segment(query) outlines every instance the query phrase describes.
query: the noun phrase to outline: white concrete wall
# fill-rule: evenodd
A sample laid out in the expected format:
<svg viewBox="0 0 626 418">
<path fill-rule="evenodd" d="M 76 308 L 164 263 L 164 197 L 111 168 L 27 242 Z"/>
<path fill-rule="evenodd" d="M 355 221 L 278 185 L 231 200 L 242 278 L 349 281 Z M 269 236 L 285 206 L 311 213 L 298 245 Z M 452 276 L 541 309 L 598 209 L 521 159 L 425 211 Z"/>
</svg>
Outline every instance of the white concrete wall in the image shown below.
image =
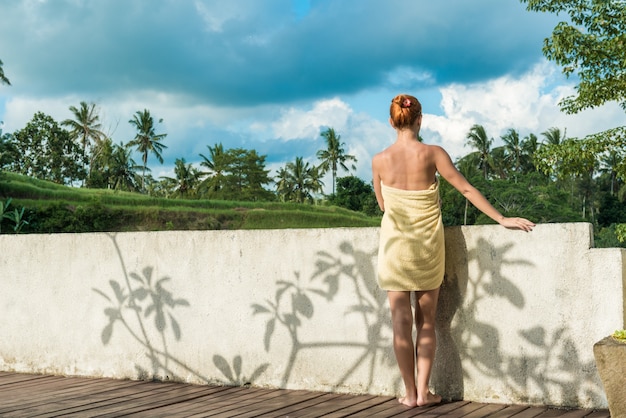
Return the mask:
<svg viewBox="0 0 626 418">
<path fill-rule="evenodd" d="M 37 235 L 0 235 L 0 370 L 125 378 L 162 378 L 198 383 L 253 384 L 257 386 L 390 395 L 399 394 L 402 388 L 391 346 L 390 320 L 385 294 L 377 289 L 375 273 L 378 228 L 343 228 L 338 229 L 116 233 Z M 444 397 L 489 402 L 543 404 L 584 407 L 607 407 L 593 359 L 592 344 L 624 325 L 625 250 L 615 249 L 591 249 L 592 234 L 589 224 L 545 224 L 529 234 L 496 226 L 447 227 L 447 271 L 440 303 L 438 331 L 439 347 L 432 385 Z"/>
</svg>

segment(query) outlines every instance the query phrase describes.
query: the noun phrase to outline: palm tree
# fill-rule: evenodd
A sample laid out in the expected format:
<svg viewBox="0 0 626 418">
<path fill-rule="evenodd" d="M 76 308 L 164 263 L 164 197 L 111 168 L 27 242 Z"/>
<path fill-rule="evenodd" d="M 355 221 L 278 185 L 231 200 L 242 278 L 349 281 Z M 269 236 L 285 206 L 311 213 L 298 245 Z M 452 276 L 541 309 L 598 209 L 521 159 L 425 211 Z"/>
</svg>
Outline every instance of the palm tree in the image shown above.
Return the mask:
<svg viewBox="0 0 626 418">
<path fill-rule="evenodd" d="M 292 200 L 293 196 L 293 186 L 290 179 L 291 178 L 289 170 L 285 167 L 281 167 L 278 171 L 277 175 L 275 178 L 276 188 L 276 192 L 279 196 L 280 200 L 284 202 Z"/>
<path fill-rule="evenodd" d="M 477 151 L 479 159 L 479 166 L 482 170 L 484 179 L 487 179 L 488 173 L 488 169 L 492 164 L 490 153 L 491 149 L 490 148 L 494 138 L 489 139 L 483 126 L 475 123 L 471 128 L 466 138 L 468 139 L 468 144 L 475 148 Z"/>
<path fill-rule="evenodd" d="M 513 173 L 513 168 L 511 164 L 512 160 L 509 155 L 507 151 L 505 146 L 500 146 L 491 149 L 489 156 L 489 162 L 490 176 L 496 176 L 501 179 L 507 179 L 512 171 Z M 477 152 L 472 153 L 478 158 L 478 163 L 477 167 L 481 167 L 480 160 L 480 154 Z"/>
<path fill-rule="evenodd" d="M 200 186 L 203 189 L 208 189 L 211 194 L 219 191 L 223 188 L 224 178 L 229 166 L 229 162 L 228 153 L 224 151 L 223 145 L 219 143 L 213 147 L 206 145 L 209 150 L 209 155 L 208 157 L 202 154 L 199 155 L 203 160 L 199 164 L 209 170 L 200 174 L 208 175 L 202 182 Z"/>
<path fill-rule="evenodd" d="M 106 188 L 111 186 L 109 178 L 113 161 L 114 144 L 111 138 L 106 137 L 102 140 L 101 140 L 92 147 L 91 155 L 90 172 L 87 181 L 87 187 L 94 188 Z"/>
<path fill-rule="evenodd" d="M 173 186 L 174 192 L 177 195 L 184 198 L 192 196 L 198 181 L 198 179 L 201 174 L 197 169 L 193 167 L 191 163 L 187 164 L 184 158 L 180 158 L 175 161 L 174 171 L 176 178 L 162 177 L 162 178 L 170 181 Z"/>
<path fill-rule="evenodd" d="M 10 86 L 11 84 L 8 78 L 5 76 L 3 68 L 3 63 L 1 59 L 0 61 L 0 84 L 6 84 Z"/>
<path fill-rule="evenodd" d="M 11 135 L 7 133 L 8 134 L 3 134 L 2 129 L 0 129 L 0 172 L 5 165 L 9 165 L 14 161 L 16 151 L 14 146 L 11 140 Z M 2 126 L 2 122 L 0 122 L 0 127 Z"/>
<path fill-rule="evenodd" d="M 285 168 L 279 171 L 279 177 L 281 177 L 277 183 L 277 191 L 280 191 L 282 196 L 289 196 L 289 199 L 299 203 L 313 200 L 313 193 L 322 192 L 323 184 L 318 167 L 310 166 L 308 162 L 304 162 L 302 157 L 297 157 L 295 161 L 286 164 Z"/>
<path fill-rule="evenodd" d="M 525 137 L 522 143 L 522 168 L 523 172 L 528 173 L 536 170 L 534 164 L 535 158 L 535 154 L 539 148 L 539 144 L 538 139 L 536 135 L 531 133 L 526 137 Z"/>
<path fill-rule="evenodd" d="M 558 145 L 563 142 L 566 138 L 566 130 L 564 130 L 562 135 L 559 128 L 553 127 L 546 131 L 541 134 L 545 139 L 547 144 Z"/>
<path fill-rule="evenodd" d="M 618 183 L 618 177 L 617 173 L 620 165 L 624 163 L 623 153 L 617 149 L 613 149 L 608 151 L 608 153 L 600 157 L 601 167 L 600 171 L 609 175 L 610 185 L 610 195 L 613 196 L 616 191 L 616 186 Z"/>
<path fill-rule="evenodd" d="M 330 170 L 332 173 L 332 193 L 335 194 L 336 175 L 338 167 L 340 167 L 349 172 L 349 169 L 345 162 L 350 161 L 357 162 L 354 156 L 346 154 L 343 147 L 345 144 L 340 142 L 340 135 L 336 134 L 333 128 L 329 128 L 321 133 L 321 136 L 325 138 L 327 149 L 317 151 L 317 157 L 322 161 L 319 167 L 321 176 Z M 351 167 L 354 171 L 357 168 L 352 163 Z"/>
<path fill-rule="evenodd" d="M 144 187 L 145 172 L 147 168 L 147 163 L 149 152 L 153 153 L 161 164 L 163 163 L 162 150 L 168 147 L 159 142 L 165 138 L 167 134 L 155 134 L 154 120 L 147 108 L 142 111 L 137 111 L 133 118 L 128 122 L 137 128 L 137 134 L 133 140 L 129 142 L 128 146 L 135 146 L 136 150 L 140 152 L 142 156 L 143 170 L 141 184 L 142 192 Z M 162 119 L 158 121 L 161 123 Z"/>
<path fill-rule="evenodd" d="M 136 184 L 136 180 L 137 176 L 136 171 L 140 168 L 131 157 L 132 149 L 128 146 L 121 143 L 113 145 L 109 170 L 109 180 L 111 187 L 115 190 L 135 191 L 137 189 Z"/>
<path fill-rule="evenodd" d="M 461 174 L 468 179 L 479 176 L 478 169 L 479 165 L 477 153 L 472 153 L 458 160 L 456 164 L 458 169 Z M 464 200 L 465 202 L 463 220 L 463 225 L 467 225 L 468 212 L 469 208 L 469 200 L 465 198 Z"/>
<path fill-rule="evenodd" d="M 70 110 L 74 115 L 74 119 L 67 119 L 60 123 L 70 128 L 70 138 L 82 145 L 83 155 L 86 155 L 88 146 L 91 145 L 92 139 L 96 146 L 107 136 L 101 130 L 101 125 L 99 121 L 99 116 L 96 110 L 96 106 L 94 103 L 88 104 L 84 101 L 80 103 L 80 109 L 70 105 Z M 90 168 L 88 174 L 91 174 L 91 167 L 93 159 L 93 155 L 91 155 Z M 85 168 L 83 163 L 83 169 Z"/>
<path fill-rule="evenodd" d="M 520 172 L 521 163 L 523 151 L 523 144 L 520 139 L 519 134 L 516 130 L 511 128 L 509 129 L 505 135 L 501 136 L 501 138 L 505 144 L 506 158 L 509 159 L 516 174 Z M 517 182 L 517 177 L 515 177 L 515 181 Z"/>
</svg>

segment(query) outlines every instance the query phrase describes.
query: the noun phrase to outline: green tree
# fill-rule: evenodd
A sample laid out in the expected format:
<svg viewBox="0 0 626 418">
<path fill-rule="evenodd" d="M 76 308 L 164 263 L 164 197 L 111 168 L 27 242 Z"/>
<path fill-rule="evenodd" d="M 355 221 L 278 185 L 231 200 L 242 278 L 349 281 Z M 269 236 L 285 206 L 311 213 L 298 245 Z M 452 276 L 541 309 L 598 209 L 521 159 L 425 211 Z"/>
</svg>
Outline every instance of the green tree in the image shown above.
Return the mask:
<svg viewBox="0 0 626 418">
<path fill-rule="evenodd" d="M 600 201 L 600 207 L 598 217 L 597 216 L 598 225 L 602 227 L 608 227 L 614 224 L 626 223 L 626 207 L 616 196 L 606 193 Z"/>
<path fill-rule="evenodd" d="M 559 180 L 565 180 L 574 178 L 578 179 L 578 186 L 582 194 L 582 200 L 581 207 L 583 220 L 586 216 L 587 208 L 593 209 L 593 203 L 592 199 L 593 191 L 593 176 L 599 163 L 598 162 L 598 157 L 604 151 L 598 148 L 598 142 L 593 140 L 579 140 L 575 138 L 568 138 L 557 145 L 553 144 L 547 144 L 543 146 L 537 151 L 536 157 L 536 164 L 538 169 L 542 172 Z M 574 183 L 570 183 L 572 188 L 572 195 L 573 191 Z M 593 220 L 593 210 L 590 212 Z"/>
<path fill-rule="evenodd" d="M 283 201 L 293 201 L 298 203 L 311 202 L 314 200 L 313 194 L 322 191 L 323 185 L 318 167 L 312 166 L 307 162 L 303 162 L 303 157 L 296 157 L 296 161 L 287 163 L 283 170 L 279 170 L 279 177 L 277 183 L 277 192 Z"/>
<path fill-rule="evenodd" d="M 228 191 L 228 196 L 234 199 L 251 201 L 262 200 L 268 200 L 273 197 L 272 193 L 263 187 L 270 184 L 272 180 L 269 176 L 269 171 L 265 167 L 265 162 L 266 156 L 257 154 L 256 150 L 248 150 L 241 148 L 227 150 L 229 164 L 228 169 L 228 174 L 225 179 L 226 187 Z"/>
<path fill-rule="evenodd" d="M 92 147 L 92 141 L 97 146 L 106 136 L 101 130 L 101 125 L 99 121 L 99 116 L 94 103 L 88 104 L 84 101 L 80 103 L 80 107 L 70 106 L 69 110 L 73 113 L 75 119 L 66 119 L 60 124 L 69 128 L 70 136 L 71 139 L 78 142 L 82 147 L 83 155 L 87 155 L 87 151 L 88 147 Z M 90 167 L 88 174 L 91 172 L 91 160 Z"/>
<path fill-rule="evenodd" d="M 619 186 L 619 180 L 618 175 L 619 167 L 624 164 L 624 159 L 625 155 L 624 150 L 614 149 L 610 149 L 605 155 L 601 156 L 600 161 L 600 172 L 608 174 L 609 178 L 610 190 L 610 195 L 612 196 L 616 193 Z"/>
<path fill-rule="evenodd" d="M 479 167 L 482 170 L 483 178 L 487 179 L 489 170 L 493 165 L 491 157 L 491 146 L 493 142 L 493 137 L 489 139 L 483 126 L 475 123 L 470 129 L 466 137 L 468 141 L 466 143 L 477 150 Z"/>
<path fill-rule="evenodd" d="M 320 150 L 317 152 L 317 156 L 321 161 L 319 168 L 321 176 L 330 170 L 332 174 L 332 193 L 335 193 L 336 176 L 338 168 L 342 168 L 346 171 L 357 169 L 353 163 L 350 168 L 345 164 L 350 161 L 357 162 L 357 160 L 354 156 L 347 154 L 344 148 L 345 144 L 340 141 L 340 135 L 336 134 L 333 128 L 328 128 L 320 134 L 326 140 L 326 149 Z"/>
<path fill-rule="evenodd" d="M 132 151 L 129 145 L 125 145 L 122 143 L 113 145 L 112 149 L 111 158 L 109 165 L 108 182 L 111 188 L 115 190 L 133 191 L 137 191 L 138 176 L 137 172 L 142 166 L 137 165 L 133 158 L 131 157 Z M 141 179 L 142 183 L 144 179 L 142 175 Z"/>
<path fill-rule="evenodd" d="M 612 101 L 618 102 L 622 108 L 626 111 L 626 8 L 623 1 L 599 0 L 520 0 L 526 4 L 528 10 L 567 15 L 568 19 L 557 24 L 549 38 L 545 39 L 543 53 L 550 60 L 561 66 L 564 74 L 568 77 L 574 75 L 576 80 L 576 94 L 565 98 L 560 103 L 561 109 L 567 113 L 577 113 L 585 109 L 597 107 Z M 593 178 L 592 159 L 594 165 L 611 150 L 625 151 L 626 147 L 626 126 L 619 126 L 584 138 L 576 141 L 548 148 L 553 154 L 542 148 L 542 160 L 538 163 L 544 167 L 561 163 L 561 171 L 573 173 L 578 179 L 578 186 L 582 187 L 583 205 L 583 214 L 587 204 L 593 209 L 593 203 L 585 200 L 590 196 L 594 182 Z M 622 179 L 626 178 L 626 165 L 622 164 L 616 168 L 616 176 Z"/>
<path fill-rule="evenodd" d="M 85 177 L 85 173 L 82 167 L 84 163 L 84 157 L 78 144 L 71 140 L 69 132 L 61 128 L 53 118 L 38 111 L 25 128 L 14 133 L 13 138 L 13 145 L 15 149 L 15 158 L 11 165 L 11 170 L 28 176 L 51 181 L 61 184 L 71 184 L 76 180 L 82 181 Z"/>
<path fill-rule="evenodd" d="M 562 21 L 557 24 L 550 37 L 545 39 L 543 50 L 544 55 L 550 60 L 561 66 L 563 73 L 567 76 L 575 75 L 578 82 L 575 95 L 567 97 L 561 101 L 561 108 L 568 113 L 576 113 L 582 110 L 599 106 L 607 102 L 616 101 L 626 110 L 626 8 L 622 1 L 598 0 L 520 0 L 527 5 L 527 10 L 554 13 L 566 13 L 569 17 L 569 21 Z"/>
<path fill-rule="evenodd" d="M 289 171 L 286 166 L 278 169 L 277 175 L 275 177 L 274 181 L 276 185 L 276 193 L 278 196 L 280 201 L 285 202 L 290 201 L 294 199 L 293 192 L 293 186 L 291 182 L 291 176 Z"/>
<path fill-rule="evenodd" d="M 3 68 L 3 63 L 1 59 L 0 61 L 0 84 L 4 84 L 11 85 L 10 81 L 9 80 L 5 75 Z"/>
<path fill-rule="evenodd" d="M 203 154 L 199 154 L 202 159 L 200 165 L 208 170 L 202 173 L 207 177 L 201 182 L 200 189 L 208 191 L 209 196 L 214 195 L 222 189 L 224 185 L 224 180 L 225 174 L 228 169 L 228 156 L 225 151 L 222 144 L 219 143 L 212 147 L 207 145 L 209 151 L 209 155 L 208 157 Z"/>
<path fill-rule="evenodd" d="M 522 162 L 524 146 L 523 145 L 523 141 L 520 139 L 518 131 L 514 129 L 509 129 L 506 134 L 501 137 L 505 145 L 504 146 L 506 154 L 505 158 L 507 158 L 513 169 L 516 174 L 520 174 Z M 515 176 L 515 181 L 517 181 L 517 176 Z"/>
<path fill-rule="evenodd" d="M 530 173 L 536 171 L 534 163 L 536 153 L 540 145 L 538 139 L 536 135 L 531 133 L 525 137 L 522 143 L 522 154 L 521 158 L 522 170 L 523 173 Z"/>
<path fill-rule="evenodd" d="M 254 150 L 238 148 L 224 150 L 222 143 L 209 147 L 209 156 L 201 155 L 203 161 L 199 164 L 209 170 L 202 173 L 207 176 L 202 182 L 200 190 L 207 193 L 208 197 L 222 199 L 254 201 L 259 200 L 272 200 L 274 195 L 263 187 L 273 182 L 265 165 L 266 155 L 260 155 Z"/>
<path fill-rule="evenodd" d="M 381 212 L 377 208 L 373 187 L 358 177 L 354 176 L 348 176 L 337 179 L 337 189 L 336 194 L 330 196 L 329 200 L 331 204 L 345 208 L 350 210 L 363 212 L 369 215 L 377 215 Z"/>
<path fill-rule="evenodd" d="M 145 108 L 144 111 L 137 111 L 129 123 L 135 126 L 137 133 L 135 137 L 128 145 L 135 147 L 141 155 L 143 166 L 143 170 L 141 180 L 141 189 L 144 190 L 144 185 L 145 173 L 147 169 L 147 159 L 151 152 L 162 165 L 163 161 L 162 152 L 167 147 L 161 142 L 168 134 L 156 134 L 154 120 L 149 111 Z M 159 122 L 161 124 L 162 118 Z"/>
<path fill-rule="evenodd" d="M 0 127 L 0 171 L 3 170 L 5 166 L 11 165 L 15 158 L 16 151 L 12 139 L 12 135 L 8 133 L 4 134 Z M 0 124 L 1 127 L 1 121 Z"/>
<path fill-rule="evenodd" d="M 508 154 L 505 146 L 500 146 L 491 149 L 489 156 L 489 178 L 494 178 L 507 179 L 513 173 L 512 160 Z"/>
<path fill-rule="evenodd" d="M 457 160 L 456 165 L 461 174 L 473 184 L 476 179 L 483 179 L 479 166 L 479 155 L 475 152 L 467 155 Z M 470 207 L 469 202 L 461 193 L 454 193 L 455 189 L 452 189 L 452 194 L 450 199 L 463 202 L 463 208 L 462 223 L 460 217 L 457 218 L 453 215 L 447 215 L 451 218 L 446 219 L 446 210 L 443 211 L 444 219 L 444 224 L 459 225 L 467 225 L 468 221 L 468 215 L 471 210 L 475 209 L 473 205 Z M 445 186 L 448 185 L 448 189 L 452 188 L 442 179 L 442 188 L 445 189 Z M 460 220 L 453 220 L 451 219 L 459 219 Z"/>
<path fill-rule="evenodd" d="M 111 138 L 106 137 L 92 146 L 90 158 L 91 160 L 89 173 L 87 179 L 87 187 L 92 188 L 107 188 L 111 186 L 109 179 L 112 165 L 113 165 L 113 157 L 114 145 Z"/>
<path fill-rule="evenodd" d="M 564 130 L 562 134 L 560 129 L 556 127 L 552 127 L 540 134 L 546 139 L 544 143 L 554 145 L 558 145 L 566 139 L 566 130 Z"/>
<path fill-rule="evenodd" d="M 162 179 L 168 180 L 172 187 L 175 196 L 185 198 L 194 197 L 201 173 L 198 169 L 194 168 L 191 163 L 187 164 L 184 158 L 179 158 L 175 160 L 174 171 L 176 178 L 162 177 Z"/>
</svg>

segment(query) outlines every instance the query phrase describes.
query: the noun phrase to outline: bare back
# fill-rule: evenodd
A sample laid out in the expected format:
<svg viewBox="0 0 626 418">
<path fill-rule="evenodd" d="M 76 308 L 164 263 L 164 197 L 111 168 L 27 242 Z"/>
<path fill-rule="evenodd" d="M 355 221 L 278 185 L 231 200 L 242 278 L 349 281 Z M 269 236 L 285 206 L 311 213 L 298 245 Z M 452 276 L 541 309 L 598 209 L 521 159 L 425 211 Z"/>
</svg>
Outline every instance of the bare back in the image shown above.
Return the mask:
<svg viewBox="0 0 626 418">
<path fill-rule="evenodd" d="M 387 186 L 407 190 L 423 190 L 427 189 L 434 183 L 436 179 L 435 175 L 437 170 L 435 160 L 435 151 L 432 146 L 414 140 L 412 141 L 398 141 L 374 157 L 373 164 L 374 170 L 377 174 L 380 181 Z"/>
</svg>

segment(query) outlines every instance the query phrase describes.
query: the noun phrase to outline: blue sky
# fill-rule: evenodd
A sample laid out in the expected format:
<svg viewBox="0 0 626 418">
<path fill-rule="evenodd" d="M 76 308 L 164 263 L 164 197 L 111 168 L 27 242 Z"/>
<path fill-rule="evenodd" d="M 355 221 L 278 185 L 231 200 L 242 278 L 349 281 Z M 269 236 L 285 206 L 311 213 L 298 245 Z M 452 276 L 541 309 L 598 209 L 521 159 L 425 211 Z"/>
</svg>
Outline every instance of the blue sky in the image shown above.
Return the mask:
<svg viewBox="0 0 626 418">
<path fill-rule="evenodd" d="M 21 129 L 39 110 L 60 121 L 72 116 L 68 108 L 83 101 L 97 103 L 104 131 L 116 142 L 128 142 L 136 134 L 128 122 L 138 110 L 148 109 L 157 121 L 157 133 L 167 133 L 163 165 L 149 158 L 153 176 L 170 175 L 176 157 L 196 164 L 208 147 L 220 142 L 227 148 L 242 147 L 267 155 L 267 167 L 273 171 L 299 156 L 316 164 L 315 152 L 325 146 L 319 132 L 330 126 L 340 135 L 347 151 L 358 158 L 356 174 L 369 182 L 371 156 L 393 142 L 396 133 L 387 125 L 389 100 L 400 91 L 416 95 L 425 107 L 422 135 L 428 143 L 442 144 L 455 160 L 471 151 L 465 145 L 465 137 L 472 124 L 482 124 L 499 145 L 499 137 L 512 127 L 523 136 L 556 127 L 567 130 L 567 135 L 579 137 L 624 123 L 624 113 L 615 103 L 573 116 L 560 113 L 557 102 L 573 92 L 573 81 L 564 78 L 557 67 L 545 60 L 541 52 L 543 40 L 562 17 L 526 11 L 518 0 L 230 0 L 22 0 L 0 0 L 0 58 L 12 86 L 0 85 L 0 119 L 5 133 Z"/>
</svg>

